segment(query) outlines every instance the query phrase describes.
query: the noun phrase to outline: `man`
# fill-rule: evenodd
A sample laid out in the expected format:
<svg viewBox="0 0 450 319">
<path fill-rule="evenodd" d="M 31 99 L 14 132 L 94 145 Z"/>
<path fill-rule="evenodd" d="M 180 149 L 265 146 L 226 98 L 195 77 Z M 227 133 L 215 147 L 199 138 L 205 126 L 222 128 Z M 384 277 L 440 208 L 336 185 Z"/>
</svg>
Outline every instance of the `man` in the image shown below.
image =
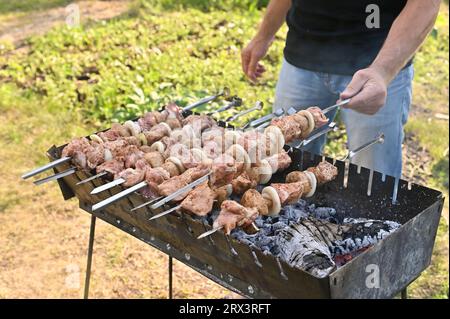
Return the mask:
<svg viewBox="0 0 450 319">
<path fill-rule="evenodd" d="M 252 82 L 261 77 L 265 70 L 259 62 L 265 55 L 273 40 L 275 35 L 286 19 L 289 30 L 284 51 L 284 58 L 276 90 L 274 108 L 302 108 L 313 105 L 317 105 L 323 108 L 334 104 L 337 100 L 352 99 L 342 110 L 342 117 L 347 129 L 348 147 L 352 149 L 375 137 L 382 131 L 385 135 L 385 143 L 377 145 L 355 157 L 354 162 L 396 177 L 401 177 L 402 161 L 401 146 L 404 136 L 403 127 L 407 120 L 411 98 L 411 90 L 413 74 L 412 57 L 432 28 L 439 11 L 440 0 L 272 0 L 269 4 L 264 18 L 256 35 L 242 52 L 242 66 L 244 72 Z M 309 150 L 316 153 L 321 153 L 325 138 L 315 143 Z"/>
</svg>

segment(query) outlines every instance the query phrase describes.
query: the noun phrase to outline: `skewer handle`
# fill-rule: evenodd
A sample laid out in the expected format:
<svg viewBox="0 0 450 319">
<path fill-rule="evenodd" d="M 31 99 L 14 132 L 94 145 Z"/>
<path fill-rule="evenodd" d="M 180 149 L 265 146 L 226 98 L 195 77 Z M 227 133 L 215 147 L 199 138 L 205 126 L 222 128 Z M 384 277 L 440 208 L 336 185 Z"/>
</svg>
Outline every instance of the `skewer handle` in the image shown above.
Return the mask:
<svg viewBox="0 0 450 319">
<path fill-rule="evenodd" d="M 207 114 L 209 116 L 226 111 L 232 108 L 243 105 L 242 104 L 242 99 L 236 96 L 235 96 L 230 103 L 227 104 L 223 106 L 218 109 L 211 112 Z"/>
<path fill-rule="evenodd" d="M 70 161 L 72 159 L 69 157 L 63 157 L 59 159 L 58 159 L 43 166 L 33 170 L 21 176 L 22 179 L 26 179 L 41 173 L 47 170 L 55 167 L 63 163 Z"/>
<path fill-rule="evenodd" d="M 228 118 L 227 121 L 230 122 L 235 121 L 236 119 L 249 113 L 257 110 L 261 110 L 263 107 L 263 102 L 259 101 L 257 101 L 255 105 L 251 108 L 245 110 Z"/>
<path fill-rule="evenodd" d="M 221 96 L 225 96 L 225 97 L 229 96 L 230 92 L 229 88 L 225 87 L 224 88 L 224 89 L 217 94 L 212 96 L 208 96 L 183 108 L 182 111 L 188 111 L 199 106 L 210 102 L 216 99 Z"/>
</svg>

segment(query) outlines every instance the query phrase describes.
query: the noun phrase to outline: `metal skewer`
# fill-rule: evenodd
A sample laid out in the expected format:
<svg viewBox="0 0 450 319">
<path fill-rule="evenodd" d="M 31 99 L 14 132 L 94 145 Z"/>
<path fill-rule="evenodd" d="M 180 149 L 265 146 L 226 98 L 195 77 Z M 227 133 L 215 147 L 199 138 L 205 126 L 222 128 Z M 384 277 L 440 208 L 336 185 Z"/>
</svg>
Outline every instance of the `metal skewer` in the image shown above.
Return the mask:
<svg viewBox="0 0 450 319">
<path fill-rule="evenodd" d="M 230 122 L 234 121 L 240 117 L 250 113 L 254 111 L 258 110 L 258 111 L 262 109 L 264 104 L 260 101 L 257 101 L 255 105 L 251 108 L 244 110 L 239 113 L 229 117 L 226 122 Z"/>
<path fill-rule="evenodd" d="M 119 178 L 110 182 L 97 187 L 93 189 L 90 193 L 92 195 L 97 194 L 104 191 L 114 187 L 121 184 L 125 183 L 125 179 L 121 178 Z"/>
<path fill-rule="evenodd" d="M 136 191 L 140 190 L 148 185 L 146 181 L 143 181 L 139 183 L 100 202 L 92 206 L 92 210 L 93 212 L 100 209 L 104 208 Z M 197 185 L 201 183 L 206 180 L 211 173 L 211 172 L 201 177 L 195 181 L 187 185 L 168 196 L 163 198 L 154 205 L 158 205 L 150 207 L 155 209 L 159 207 L 180 195 L 188 191 Z"/>
<path fill-rule="evenodd" d="M 183 108 L 182 111 L 187 111 L 199 106 L 210 102 L 213 101 L 221 96 L 227 97 L 230 95 L 230 91 L 228 87 L 224 87 L 218 94 L 212 96 L 208 96 Z"/>
<path fill-rule="evenodd" d="M 141 189 L 147 186 L 147 182 L 143 181 L 133 186 L 106 199 L 98 203 L 93 205 L 91 210 L 94 212 L 112 204 L 117 201 L 127 196 L 132 193 Z"/>
<path fill-rule="evenodd" d="M 256 131 L 257 129 L 257 131 L 261 132 L 272 123 L 270 122 L 272 121 L 268 121 L 264 123 L 255 128 Z"/>
<path fill-rule="evenodd" d="M 104 171 L 105 172 L 101 172 L 95 175 L 80 181 L 77 183 L 76 184 L 77 186 L 80 185 L 84 184 L 93 180 L 99 178 L 108 174 L 108 172 Z"/>
<path fill-rule="evenodd" d="M 156 198 L 155 198 L 146 202 L 131 209 L 130 212 L 132 212 L 144 207 L 164 197 L 161 196 Z"/>
<path fill-rule="evenodd" d="M 224 226 L 220 226 L 216 228 L 214 228 L 208 231 L 203 233 L 197 237 L 197 239 L 201 239 L 211 235 L 216 232 L 224 228 Z"/>
<path fill-rule="evenodd" d="M 33 170 L 23 175 L 22 174 L 22 179 L 26 179 L 34 176 L 43 172 L 47 170 L 55 167 L 63 163 L 70 161 L 72 159 L 69 157 L 63 157 L 61 158 L 56 160 L 43 166 Z"/>
<path fill-rule="evenodd" d="M 259 119 L 253 121 L 248 124 L 249 127 L 256 128 L 256 127 L 260 129 L 264 128 L 269 125 L 267 123 L 264 127 L 263 125 L 274 118 L 279 117 L 285 115 L 291 115 L 297 113 L 298 111 L 295 107 L 290 107 L 286 112 L 282 109 L 279 109 L 272 113 L 262 117 Z M 327 107 L 321 111 L 325 114 L 341 106 L 349 103 L 351 99 L 346 99 L 334 105 Z"/>
<path fill-rule="evenodd" d="M 71 159 L 71 157 L 62 157 L 43 166 L 35 169 L 29 172 L 22 175 L 21 178 L 23 179 L 27 179 L 66 162 L 69 162 Z M 226 86 L 222 91 L 217 94 L 213 96 L 206 97 L 182 109 L 182 111 L 190 110 L 203 104 L 207 103 L 216 99 L 221 96 L 227 97 L 230 93 L 229 89 Z M 87 181 L 83 180 L 76 185 L 79 185 L 85 183 L 99 177 L 104 175 L 98 176 L 96 174 L 96 177 L 92 176 Z"/>
<path fill-rule="evenodd" d="M 212 111 L 206 114 L 209 116 L 228 110 L 232 108 L 237 107 L 242 105 L 242 99 L 236 96 L 234 96 L 231 101 L 231 102 L 223 106 L 216 110 Z"/>
<path fill-rule="evenodd" d="M 37 180 L 33 182 L 36 185 L 40 185 L 50 181 L 56 180 L 72 174 L 76 172 L 77 169 L 75 168 L 70 168 L 64 171 L 47 177 Z"/>
<path fill-rule="evenodd" d="M 337 127 L 335 122 L 330 122 L 327 127 L 324 128 L 326 129 L 320 129 L 319 132 L 316 133 L 311 135 L 306 139 L 302 140 L 297 146 L 294 147 L 297 149 L 299 149 L 303 147 L 312 142 L 318 138 L 330 132 L 330 131 L 334 131 L 338 128 Z"/>
<path fill-rule="evenodd" d="M 285 114 L 285 113 L 284 109 L 278 109 L 274 111 L 274 112 L 264 116 L 256 120 L 251 121 L 248 126 L 252 128 L 256 127 L 264 123 L 273 119 L 273 118 L 281 116 Z"/>
<path fill-rule="evenodd" d="M 379 143 L 382 144 L 384 143 L 384 133 L 380 133 L 380 135 L 374 139 L 368 142 L 353 150 L 349 150 L 346 156 L 345 157 L 340 160 L 342 161 L 351 160 L 356 154 L 374 145 Z"/>
<path fill-rule="evenodd" d="M 283 116 L 284 115 L 291 115 L 297 113 L 298 111 L 295 107 L 291 107 L 286 111 L 283 110 L 285 109 L 280 109 L 259 119 L 252 122 L 248 125 L 252 128 L 257 128 L 255 129 L 261 130 L 265 128 L 270 125 L 272 119 Z"/>
<path fill-rule="evenodd" d="M 187 192 L 196 186 L 202 183 L 207 180 L 212 173 L 213 172 L 210 172 L 205 175 L 201 177 L 193 182 L 179 189 L 173 193 L 165 197 L 156 203 L 152 205 L 151 204 L 151 209 L 156 209 L 160 207 L 178 196 Z"/>
<path fill-rule="evenodd" d="M 178 209 L 181 208 L 181 205 L 178 205 L 174 207 L 153 216 L 148 220 L 152 220 L 157 219 L 159 218 L 169 214 Z"/>
<path fill-rule="evenodd" d="M 345 100 L 344 100 L 334 105 L 328 107 L 322 110 L 323 113 L 325 114 L 333 110 L 338 108 L 339 107 L 349 103 L 351 99 L 350 98 Z"/>
</svg>

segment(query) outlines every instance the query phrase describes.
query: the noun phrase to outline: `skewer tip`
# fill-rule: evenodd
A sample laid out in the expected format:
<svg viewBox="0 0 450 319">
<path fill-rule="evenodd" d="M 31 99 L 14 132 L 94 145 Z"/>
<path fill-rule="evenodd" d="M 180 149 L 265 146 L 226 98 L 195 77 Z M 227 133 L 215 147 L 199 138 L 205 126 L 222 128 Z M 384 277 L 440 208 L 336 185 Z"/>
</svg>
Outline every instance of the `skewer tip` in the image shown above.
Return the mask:
<svg viewBox="0 0 450 319">
<path fill-rule="evenodd" d="M 197 239 L 201 239 L 211 235 L 216 232 L 222 229 L 223 227 L 224 226 L 219 226 L 221 227 L 213 228 L 213 229 L 203 233 L 198 236 Z"/>
</svg>

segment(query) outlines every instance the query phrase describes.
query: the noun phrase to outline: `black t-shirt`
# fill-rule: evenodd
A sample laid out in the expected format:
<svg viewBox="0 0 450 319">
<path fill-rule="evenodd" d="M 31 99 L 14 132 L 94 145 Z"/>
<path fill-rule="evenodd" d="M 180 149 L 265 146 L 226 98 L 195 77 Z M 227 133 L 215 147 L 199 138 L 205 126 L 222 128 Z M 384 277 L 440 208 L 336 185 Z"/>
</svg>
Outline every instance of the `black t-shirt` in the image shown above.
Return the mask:
<svg viewBox="0 0 450 319">
<path fill-rule="evenodd" d="M 292 6 L 287 15 L 287 23 L 289 27 L 284 54 L 286 61 L 298 67 L 320 72 L 351 75 L 357 71 L 370 65 L 380 50 L 394 21 L 405 6 L 407 0 L 292 0 Z M 379 11 L 379 28 L 367 28 L 367 19 L 370 26 L 377 26 L 377 20 L 372 17 Z M 378 6 L 379 10 L 373 11 L 373 5 Z"/>
</svg>

